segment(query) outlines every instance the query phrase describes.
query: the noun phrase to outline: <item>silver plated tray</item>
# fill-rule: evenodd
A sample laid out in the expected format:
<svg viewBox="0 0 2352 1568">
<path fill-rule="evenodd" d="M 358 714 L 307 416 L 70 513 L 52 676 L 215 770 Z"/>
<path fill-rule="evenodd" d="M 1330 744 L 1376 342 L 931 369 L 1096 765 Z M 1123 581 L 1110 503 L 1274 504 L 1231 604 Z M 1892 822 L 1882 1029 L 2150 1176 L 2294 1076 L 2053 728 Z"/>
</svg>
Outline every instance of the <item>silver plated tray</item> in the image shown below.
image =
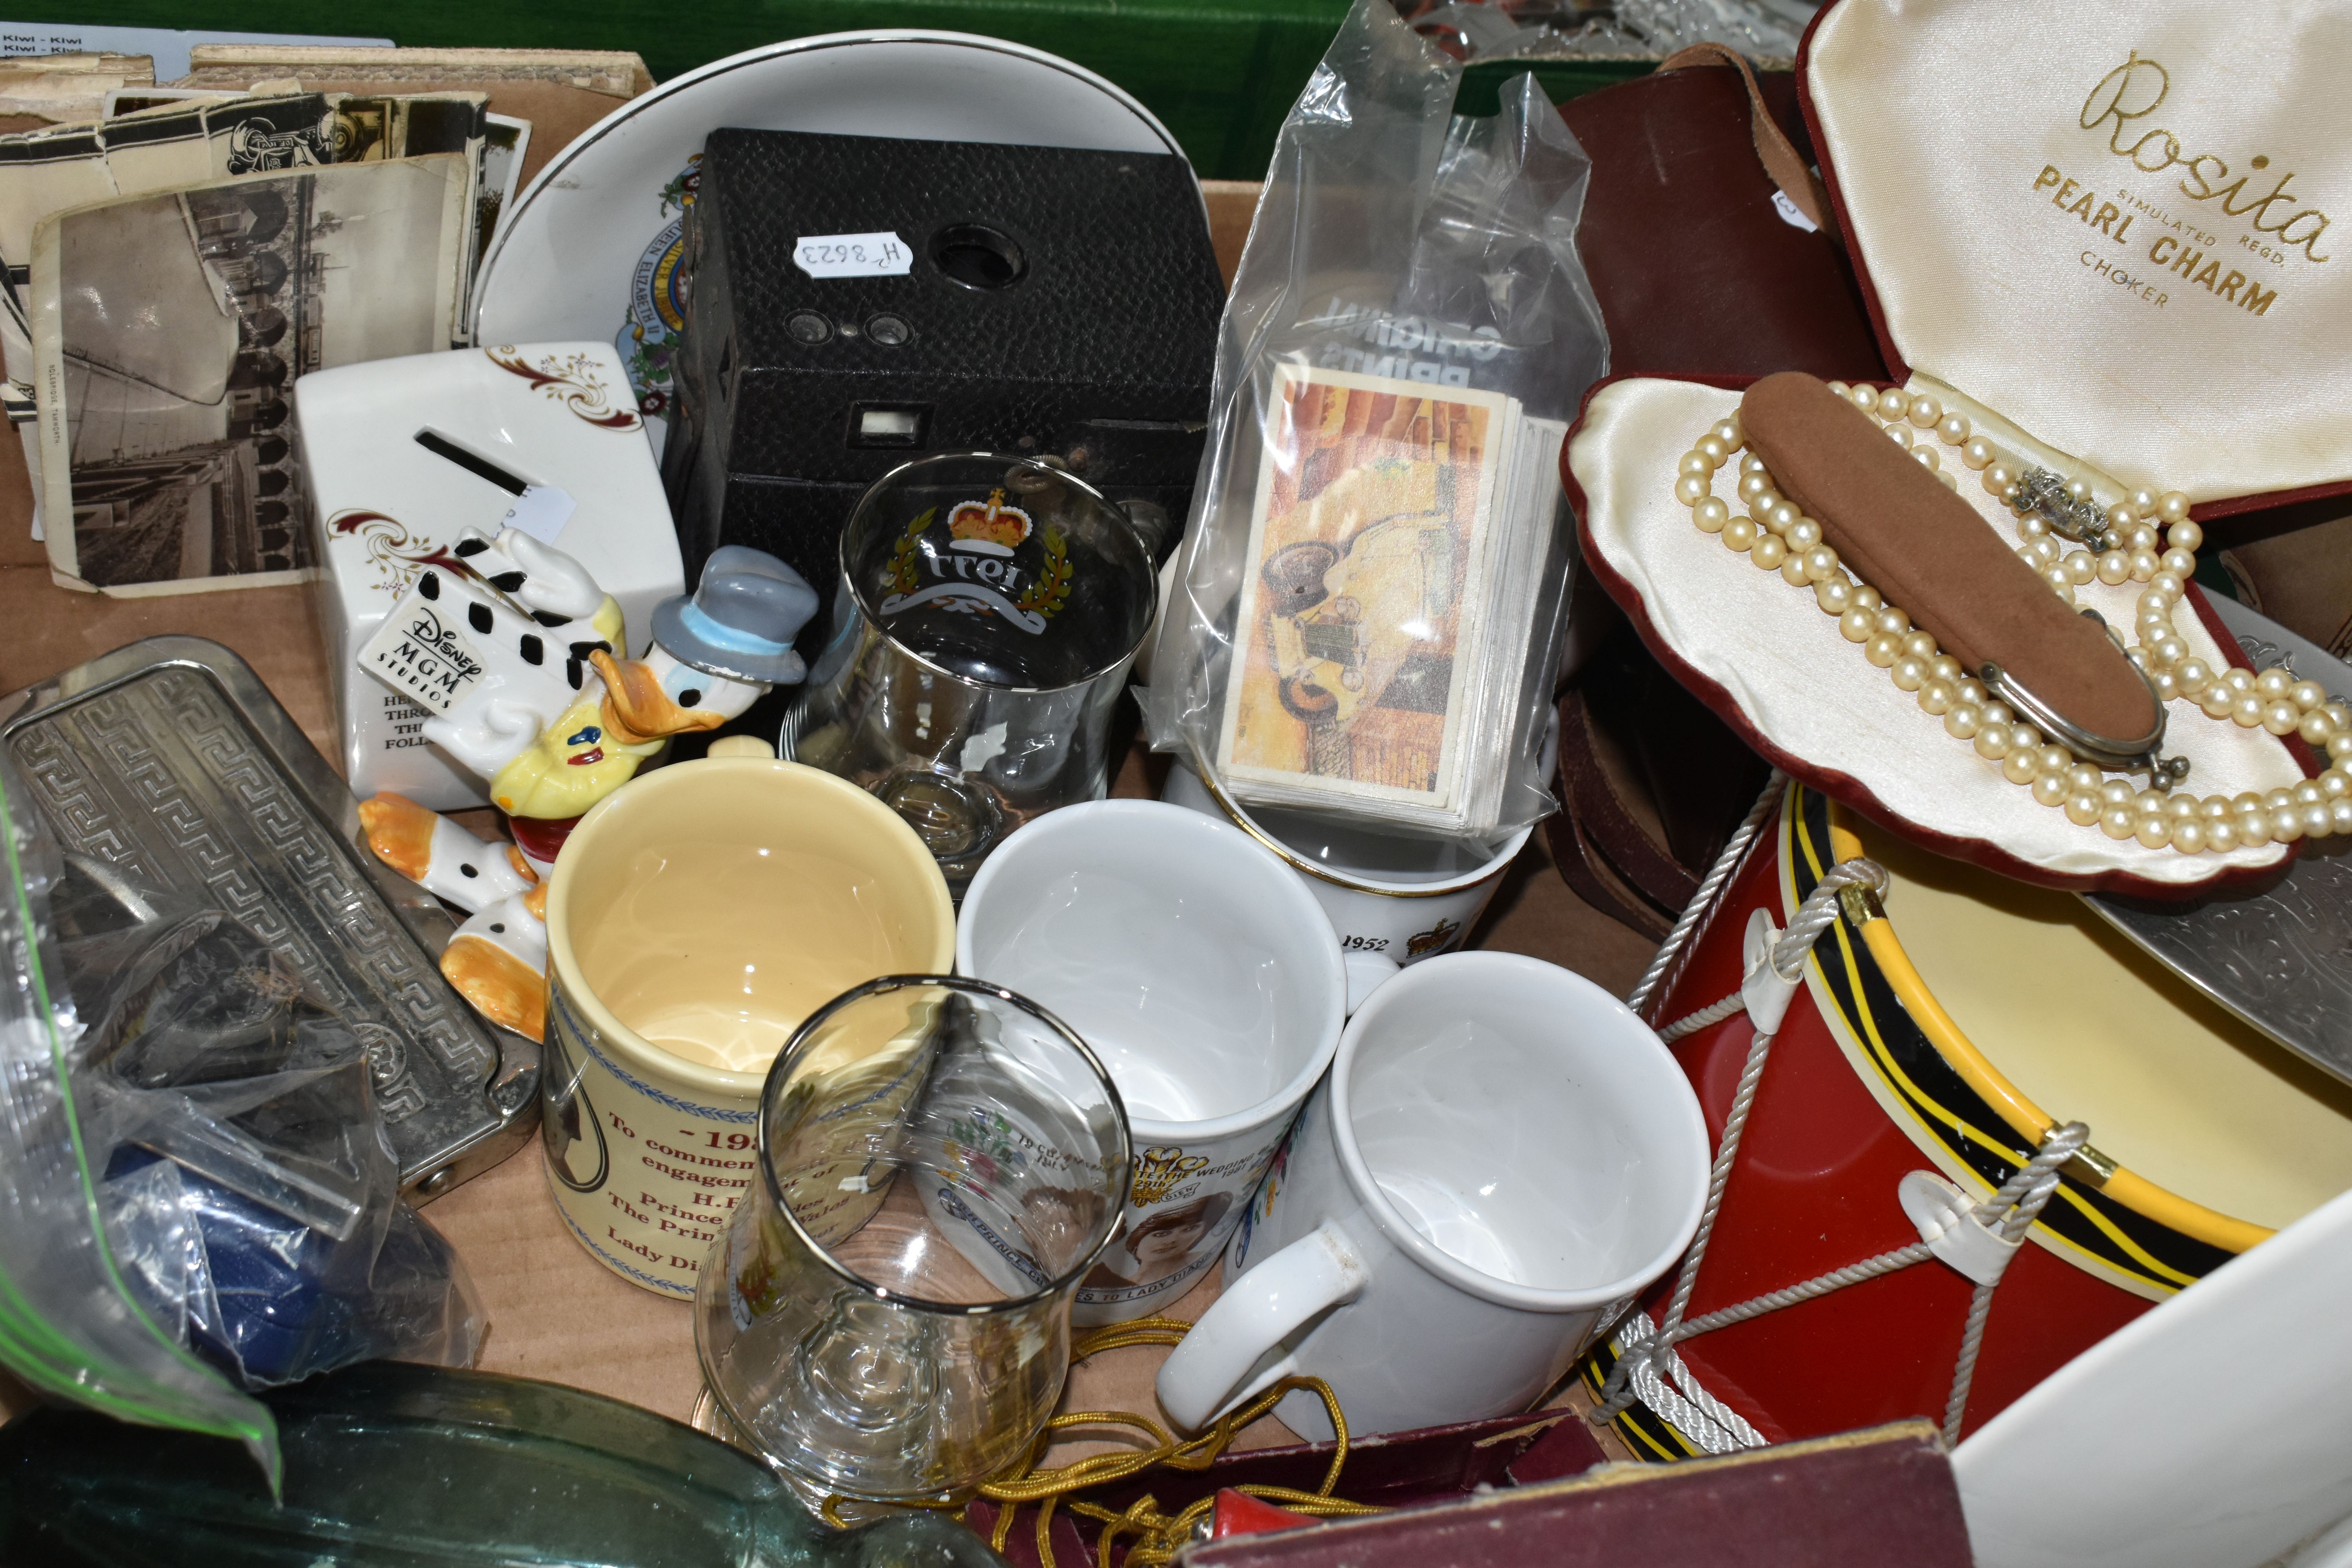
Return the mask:
<svg viewBox="0 0 2352 1568">
<path fill-rule="evenodd" d="M 2352 1083 L 2352 839 L 2330 838 L 2307 844 L 2274 884 L 2181 903 L 2155 903 L 2088 894 L 2084 901 L 2115 927 L 2205 994 L 2283 1046 L 2339 1079 Z M 2257 668 L 2281 663 L 2325 688 L 2332 698 L 2352 702 L 2352 667 L 2236 601 L 2212 595 L 2211 606 Z"/>
<path fill-rule="evenodd" d="M 531 1134 L 538 1114 L 539 1046 L 482 1022 L 446 982 L 436 963 L 455 928 L 437 900 L 381 865 L 364 847 L 355 802 L 340 778 L 242 658 L 210 640 L 169 636 L 132 644 L 0 700 L 0 738 L 65 852 L 121 869 L 130 884 L 189 895 L 231 913 L 314 983 L 362 1037 L 406 1196 L 423 1203 L 503 1160 Z"/>
</svg>

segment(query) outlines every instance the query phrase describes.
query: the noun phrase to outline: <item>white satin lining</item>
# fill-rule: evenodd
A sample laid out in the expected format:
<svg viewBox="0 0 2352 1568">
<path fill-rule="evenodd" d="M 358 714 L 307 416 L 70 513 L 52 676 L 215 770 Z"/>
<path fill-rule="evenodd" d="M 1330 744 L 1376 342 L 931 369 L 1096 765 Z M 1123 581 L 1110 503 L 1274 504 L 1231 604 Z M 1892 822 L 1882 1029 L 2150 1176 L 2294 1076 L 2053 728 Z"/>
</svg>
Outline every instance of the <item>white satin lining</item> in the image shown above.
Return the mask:
<svg viewBox="0 0 2352 1568">
<path fill-rule="evenodd" d="M 2134 488 L 2182 490 L 2198 502 L 2344 481 L 2352 477 L 2352 145 L 2344 133 L 2342 64 L 2352 56 L 2352 6 L 2309 2 L 2257 5 L 2020 5 L 1985 0 L 1837 0 L 1811 37 L 1806 82 L 1858 264 L 1868 275 L 1902 360 Z M 2184 159 L 2209 158 L 2207 190 L 2248 180 L 2234 204 L 2246 208 L 2289 172 L 2291 202 L 2265 209 L 2273 227 L 2302 209 L 2329 216 L 2314 260 L 2252 226 L 2260 214 L 2229 217 L 2219 195 L 2190 200 L 2181 165 L 2148 174 L 2112 149 L 2120 122 L 2126 150 L 2156 130 L 2171 133 Z M 2163 96 L 2146 114 L 2082 125 L 2102 79 L 2137 57 L 2163 67 Z M 2186 247 L 2219 263 L 2216 288 L 2236 271 L 2277 296 L 2259 316 L 2150 258 L 2161 238 L 2170 262 Z M 2120 243 L 2052 201 L 2072 188 L 2132 219 Z M 2155 96 L 2159 79 L 2141 67 L 2128 108 Z M 2075 184 L 2035 188 L 2045 168 Z M 2246 240 L 2280 251 L 2284 261 L 2265 259 Z"/>
<path fill-rule="evenodd" d="M 1728 693 L 1754 729 L 1774 747 L 1812 767 L 1850 776 L 1887 809 L 1929 833 L 1981 841 L 2061 879 L 2116 872 L 2189 887 L 2228 868 L 2276 865 L 2287 853 L 2280 845 L 2191 857 L 2107 838 L 2097 826 L 2078 826 L 2010 782 L 1867 661 L 1812 597 L 1697 529 L 1673 493 L 1678 460 L 1700 434 L 1738 408 L 1738 394 L 1675 380 L 1630 379 L 1593 396 L 1570 450 L 1570 467 L 1583 492 L 1591 547 L 1638 594 L 1651 626 L 1676 658 Z M 2278 739 L 2172 703 L 2167 749 L 2191 759 L 2190 787 L 2200 795 L 2290 787 L 2305 775 Z M 2134 625 L 2139 584 L 2094 585 L 2077 592 L 2081 602 L 2124 626 Z M 2192 654 L 2219 668 L 2231 661 L 2186 605 L 2175 620 Z M 1961 493 L 2012 547 L 2017 542 L 1973 473 L 1960 468 Z M 1738 516 L 1736 459 L 1717 472 L 1716 491 Z"/>
</svg>

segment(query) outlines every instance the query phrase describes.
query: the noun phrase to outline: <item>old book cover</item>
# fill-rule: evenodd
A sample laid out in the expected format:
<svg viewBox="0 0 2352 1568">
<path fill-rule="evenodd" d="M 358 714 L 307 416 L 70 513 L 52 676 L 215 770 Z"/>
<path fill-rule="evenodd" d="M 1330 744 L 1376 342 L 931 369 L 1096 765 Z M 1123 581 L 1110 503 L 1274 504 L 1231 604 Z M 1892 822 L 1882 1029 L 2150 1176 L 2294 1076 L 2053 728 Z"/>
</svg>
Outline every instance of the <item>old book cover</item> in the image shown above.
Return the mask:
<svg viewBox="0 0 2352 1568">
<path fill-rule="evenodd" d="M 1937 1433 L 1926 1422 L 1909 1422 L 1670 1466 L 1623 1464 L 1592 1468 L 1561 1480 L 1487 1491 L 1464 1500 L 1279 1532 L 1241 1535 L 1192 1547 L 1183 1561 L 1205 1568 L 1610 1568 L 1638 1563 L 1649 1568 L 1819 1568 L 1830 1564 L 1902 1564 L 1906 1568 L 1969 1568 L 1974 1560 L 1952 1468 Z"/>
<path fill-rule="evenodd" d="M 487 48 L 358 48 L 347 47 L 249 44 L 201 45 L 191 51 L 190 74 L 174 86 L 248 88 L 273 78 L 296 77 L 311 85 L 330 81 L 362 80 L 373 83 L 488 84 L 530 81 L 565 85 L 625 100 L 650 90 L 654 82 L 640 56 L 628 51 Z"/>
</svg>

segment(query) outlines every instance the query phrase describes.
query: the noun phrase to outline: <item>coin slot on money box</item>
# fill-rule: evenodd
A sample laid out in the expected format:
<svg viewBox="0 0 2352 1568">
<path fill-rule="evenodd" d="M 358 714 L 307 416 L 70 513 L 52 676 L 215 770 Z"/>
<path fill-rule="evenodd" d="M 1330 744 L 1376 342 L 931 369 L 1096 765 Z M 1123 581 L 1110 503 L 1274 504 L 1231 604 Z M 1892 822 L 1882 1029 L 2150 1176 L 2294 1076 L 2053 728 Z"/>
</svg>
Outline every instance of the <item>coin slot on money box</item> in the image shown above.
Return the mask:
<svg viewBox="0 0 2352 1568">
<path fill-rule="evenodd" d="M 520 495 L 530 487 L 530 481 L 516 475 L 503 467 L 427 427 L 418 431 L 414 438 L 417 445 L 514 495 Z"/>
</svg>

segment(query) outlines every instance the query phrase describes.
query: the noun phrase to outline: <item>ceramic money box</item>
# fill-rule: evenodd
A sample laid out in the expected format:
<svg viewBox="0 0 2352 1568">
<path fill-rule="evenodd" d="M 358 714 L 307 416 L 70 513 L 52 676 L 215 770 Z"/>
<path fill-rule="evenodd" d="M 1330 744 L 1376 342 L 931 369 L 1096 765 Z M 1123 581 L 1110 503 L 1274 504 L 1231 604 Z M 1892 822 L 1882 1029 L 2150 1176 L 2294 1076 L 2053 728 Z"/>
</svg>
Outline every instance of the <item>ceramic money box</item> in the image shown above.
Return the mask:
<svg viewBox="0 0 2352 1568">
<path fill-rule="evenodd" d="M 572 557 L 613 601 L 639 640 L 614 654 L 643 653 L 656 604 L 684 590 L 683 569 L 650 445 L 617 354 L 608 343 L 498 345 L 367 363 L 301 376 L 293 389 L 304 465 L 316 511 L 319 600 L 347 780 L 362 799 L 388 789 L 434 811 L 484 805 L 486 781 L 424 736 L 428 709 L 403 692 L 354 675 L 354 661 L 427 566 L 465 576 L 456 546 L 467 530 L 493 537 L 509 526 Z"/>
</svg>

